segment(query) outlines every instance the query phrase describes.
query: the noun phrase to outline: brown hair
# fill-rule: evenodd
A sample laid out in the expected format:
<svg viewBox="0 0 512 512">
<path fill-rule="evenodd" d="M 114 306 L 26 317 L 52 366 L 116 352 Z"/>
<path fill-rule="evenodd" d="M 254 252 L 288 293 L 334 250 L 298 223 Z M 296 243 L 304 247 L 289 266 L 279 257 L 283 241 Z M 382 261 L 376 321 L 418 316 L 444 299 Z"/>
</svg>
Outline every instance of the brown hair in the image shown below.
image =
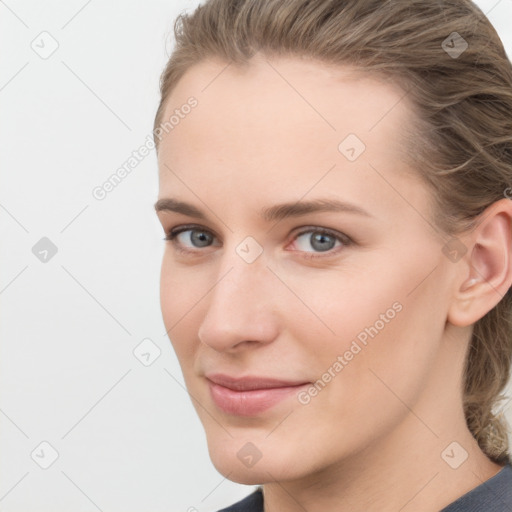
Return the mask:
<svg viewBox="0 0 512 512">
<path fill-rule="evenodd" d="M 484 209 L 502 197 L 512 182 L 512 68 L 497 33 L 480 9 L 468 0 L 209 0 L 190 14 L 181 13 L 174 26 L 176 45 L 162 74 L 160 83 L 161 99 L 153 128 L 161 125 L 167 99 L 178 81 L 189 68 L 207 58 L 220 59 L 225 62 L 244 66 L 256 52 L 271 56 L 304 56 L 329 64 L 350 65 L 393 81 L 405 91 L 416 112 L 415 129 L 408 141 L 414 150 L 409 152 L 415 169 L 432 189 L 435 206 L 433 214 L 435 226 L 451 237 L 474 227 Z M 465 362 L 463 402 L 467 425 L 484 453 L 498 465 L 510 461 L 506 419 L 495 411 L 510 376 L 512 360 L 512 288 L 498 304 L 475 324 Z"/>
</svg>

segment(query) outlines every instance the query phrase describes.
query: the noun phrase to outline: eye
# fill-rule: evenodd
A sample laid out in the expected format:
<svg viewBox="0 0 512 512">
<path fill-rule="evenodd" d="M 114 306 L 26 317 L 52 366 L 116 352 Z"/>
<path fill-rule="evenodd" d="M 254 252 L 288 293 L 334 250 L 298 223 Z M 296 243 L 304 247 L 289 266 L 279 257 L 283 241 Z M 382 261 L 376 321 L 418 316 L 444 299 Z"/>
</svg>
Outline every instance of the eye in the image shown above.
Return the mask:
<svg viewBox="0 0 512 512">
<path fill-rule="evenodd" d="M 323 252 L 326 256 L 331 256 L 338 253 L 343 247 L 347 247 L 352 243 L 352 239 L 346 235 L 320 227 L 309 227 L 294 236 L 293 243 L 295 247 L 294 251 L 305 253 L 305 257 L 310 259 L 324 256 Z M 178 251 L 184 253 L 201 253 L 200 249 L 219 244 L 215 243 L 216 237 L 212 232 L 197 225 L 189 226 L 182 226 L 172 229 L 163 240 L 171 241 Z"/>
<path fill-rule="evenodd" d="M 324 228 L 320 228 L 316 227 L 301 231 L 294 239 L 294 244 L 297 248 L 298 251 L 309 253 L 308 257 L 317 257 L 316 253 L 324 253 L 329 252 L 329 256 L 338 252 L 338 250 L 332 251 L 332 249 L 338 249 L 343 246 L 348 246 L 353 241 L 346 235 L 328 230 Z"/>
<path fill-rule="evenodd" d="M 180 250 L 184 252 L 192 252 L 196 249 L 207 247 L 212 244 L 215 236 L 209 231 L 196 226 L 183 226 L 172 230 L 167 234 L 164 240 L 171 241 Z"/>
</svg>

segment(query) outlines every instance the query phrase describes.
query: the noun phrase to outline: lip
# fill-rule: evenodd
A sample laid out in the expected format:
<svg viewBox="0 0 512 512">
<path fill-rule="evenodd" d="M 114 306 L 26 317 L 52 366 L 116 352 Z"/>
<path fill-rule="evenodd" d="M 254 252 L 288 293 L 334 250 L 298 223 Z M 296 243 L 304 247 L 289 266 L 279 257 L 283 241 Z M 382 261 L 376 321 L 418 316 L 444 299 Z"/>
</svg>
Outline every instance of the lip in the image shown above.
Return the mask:
<svg viewBox="0 0 512 512">
<path fill-rule="evenodd" d="M 211 397 L 216 406 L 226 413 L 239 416 L 255 416 L 271 408 L 296 393 L 302 388 L 310 384 L 310 382 L 300 381 L 288 381 L 272 378 L 256 376 L 249 376 L 237 378 L 222 374 L 206 375 Z"/>
</svg>

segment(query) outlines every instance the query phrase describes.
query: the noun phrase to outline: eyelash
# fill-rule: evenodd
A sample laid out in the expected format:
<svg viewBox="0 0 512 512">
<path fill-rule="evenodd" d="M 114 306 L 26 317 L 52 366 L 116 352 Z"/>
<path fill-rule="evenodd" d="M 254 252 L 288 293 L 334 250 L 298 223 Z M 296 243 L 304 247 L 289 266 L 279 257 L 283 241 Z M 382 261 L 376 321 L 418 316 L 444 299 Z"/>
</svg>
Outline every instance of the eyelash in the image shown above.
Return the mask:
<svg viewBox="0 0 512 512">
<path fill-rule="evenodd" d="M 294 240 L 299 237 L 307 233 L 318 233 L 332 237 L 343 244 L 343 247 L 334 248 L 324 252 L 307 251 L 294 251 L 304 253 L 304 258 L 309 259 L 313 259 L 325 257 L 331 257 L 336 254 L 341 250 L 353 244 L 354 242 L 349 236 L 342 233 L 338 233 L 334 231 L 325 228 L 310 226 L 303 229 L 294 236 Z M 178 252 L 184 254 L 196 254 L 201 251 L 200 247 L 195 250 L 187 249 L 179 245 L 175 239 L 180 233 L 187 231 L 192 231 L 196 230 L 205 232 L 215 237 L 215 236 L 212 232 L 197 225 L 186 225 L 172 229 L 168 232 L 163 240 L 172 242 Z"/>
</svg>

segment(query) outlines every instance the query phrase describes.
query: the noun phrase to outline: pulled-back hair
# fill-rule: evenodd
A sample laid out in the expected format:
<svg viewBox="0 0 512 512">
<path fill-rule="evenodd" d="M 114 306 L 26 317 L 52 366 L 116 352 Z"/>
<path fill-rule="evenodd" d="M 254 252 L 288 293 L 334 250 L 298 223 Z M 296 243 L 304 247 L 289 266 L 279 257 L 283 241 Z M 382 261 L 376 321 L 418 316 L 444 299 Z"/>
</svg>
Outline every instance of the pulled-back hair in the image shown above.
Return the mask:
<svg viewBox="0 0 512 512">
<path fill-rule="evenodd" d="M 177 83 L 188 69 L 206 59 L 213 59 L 240 66 L 247 65 L 256 51 L 268 57 L 290 56 L 307 57 L 331 65 L 349 65 L 376 76 L 391 80 L 404 91 L 414 109 L 415 127 L 408 140 L 410 162 L 431 190 L 435 206 L 433 216 L 436 227 L 451 238 L 476 226 L 478 216 L 491 204 L 507 196 L 512 184 L 512 68 L 497 33 L 480 9 L 469 0 L 208 0 L 189 14 L 181 13 L 174 25 L 175 46 L 160 80 L 161 101 L 155 117 L 154 132 L 162 124 L 166 102 Z M 499 465 L 510 461 L 507 420 L 497 410 L 510 374 L 512 359 L 512 289 L 509 288 L 497 305 L 475 324 L 466 356 L 462 397 L 467 425 L 483 452 Z"/>
</svg>

